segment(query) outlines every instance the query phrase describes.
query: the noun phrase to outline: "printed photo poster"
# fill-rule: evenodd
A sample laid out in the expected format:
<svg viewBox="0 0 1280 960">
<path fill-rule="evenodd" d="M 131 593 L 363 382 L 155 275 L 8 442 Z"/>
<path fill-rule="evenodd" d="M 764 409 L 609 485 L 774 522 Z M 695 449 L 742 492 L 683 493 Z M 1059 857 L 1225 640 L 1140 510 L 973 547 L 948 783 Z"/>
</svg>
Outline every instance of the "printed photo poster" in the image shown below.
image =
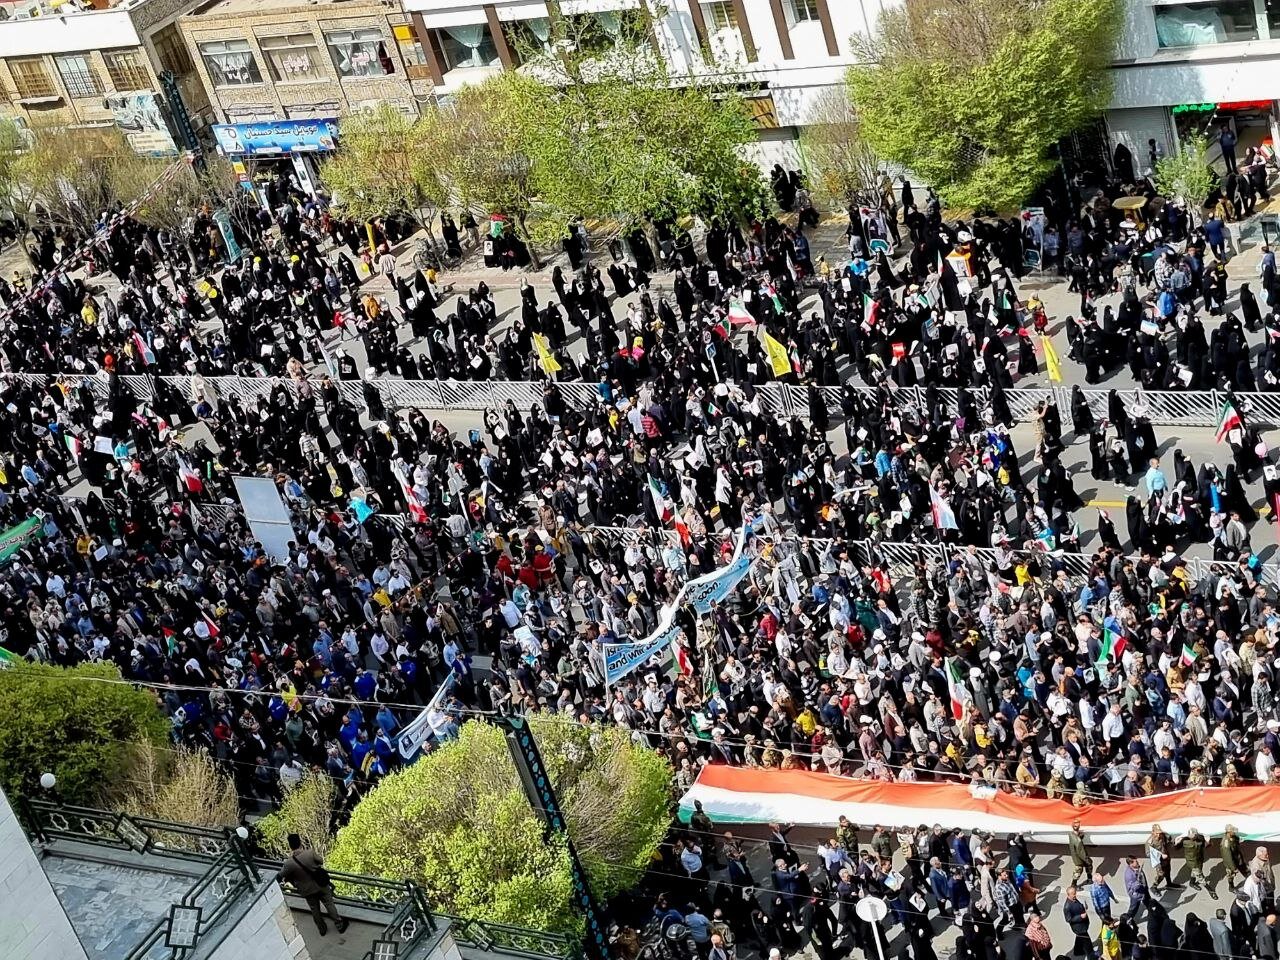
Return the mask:
<svg viewBox="0 0 1280 960">
<path fill-rule="evenodd" d="M 107 94 L 105 100 L 112 113 L 113 120 L 135 152 L 148 156 L 175 156 L 179 152 L 167 122 L 163 107 L 157 94 L 151 91 L 133 91 Z"/>
</svg>

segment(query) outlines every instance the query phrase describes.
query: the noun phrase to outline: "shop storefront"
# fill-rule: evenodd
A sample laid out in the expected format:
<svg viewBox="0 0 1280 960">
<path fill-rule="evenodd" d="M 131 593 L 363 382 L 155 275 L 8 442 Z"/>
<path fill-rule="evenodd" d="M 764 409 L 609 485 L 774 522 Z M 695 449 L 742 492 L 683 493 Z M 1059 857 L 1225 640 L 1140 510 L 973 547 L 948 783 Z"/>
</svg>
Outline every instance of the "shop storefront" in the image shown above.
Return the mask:
<svg viewBox="0 0 1280 960">
<path fill-rule="evenodd" d="M 282 165 L 288 164 L 300 188 L 313 196 L 319 183 L 318 155 L 333 151 L 337 146 L 338 122 L 336 118 L 289 119 L 247 123 L 214 125 L 213 130 L 219 152 L 244 165 L 241 181 L 252 192 L 254 175 L 259 173 L 276 174 Z"/>
</svg>

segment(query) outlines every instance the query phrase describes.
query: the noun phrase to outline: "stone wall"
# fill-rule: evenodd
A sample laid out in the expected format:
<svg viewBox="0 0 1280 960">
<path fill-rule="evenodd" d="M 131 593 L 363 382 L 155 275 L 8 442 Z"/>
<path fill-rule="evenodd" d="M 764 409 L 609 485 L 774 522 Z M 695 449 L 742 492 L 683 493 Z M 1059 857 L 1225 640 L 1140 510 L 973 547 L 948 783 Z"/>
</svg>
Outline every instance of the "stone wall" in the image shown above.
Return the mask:
<svg viewBox="0 0 1280 960">
<path fill-rule="evenodd" d="M 257 898 L 227 936 L 208 956 L 209 960 L 310 960 L 310 956 L 294 921 L 293 911 L 285 903 L 280 886 L 272 879 L 259 890 Z"/>
<path fill-rule="evenodd" d="M 87 960 L 87 955 L 33 850 L 24 831 L 6 797 L 0 792 L 0 905 L 0 956 L 7 960 Z"/>
</svg>

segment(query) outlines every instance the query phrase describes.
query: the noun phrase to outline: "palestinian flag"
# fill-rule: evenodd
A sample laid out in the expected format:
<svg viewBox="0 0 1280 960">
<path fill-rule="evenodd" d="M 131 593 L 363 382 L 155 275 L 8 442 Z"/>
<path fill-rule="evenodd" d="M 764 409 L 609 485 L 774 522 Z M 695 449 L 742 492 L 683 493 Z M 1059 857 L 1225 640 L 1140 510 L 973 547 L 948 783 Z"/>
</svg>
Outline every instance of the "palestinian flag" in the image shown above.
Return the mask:
<svg viewBox="0 0 1280 960">
<path fill-rule="evenodd" d="M 177 650 L 176 631 L 171 627 L 161 625 L 161 631 L 166 643 L 166 648 L 169 656 L 175 655 Z"/>
<path fill-rule="evenodd" d="M 782 316 L 785 312 L 785 308 L 781 299 L 777 293 L 774 284 L 770 283 L 765 286 L 764 291 L 771 299 L 774 308 L 778 316 Z"/>
<path fill-rule="evenodd" d="M 957 662 L 956 658 L 947 658 L 946 663 L 946 670 L 951 706 L 952 719 L 959 720 L 964 717 L 966 706 L 971 696 L 965 684 L 961 666 Z"/>
<path fill-rule="evenodd" d="M 671 518 L 674 512 L 667 503 L 667 492 L 665 486 L 651 474 L 648 474 L 648 487 L 655 506 L 656 513 L 661 523 L 667 523 Z"/>
<path fill-rule="evenodd" d="M 863 327 L 868 330 L 875 326 L 878 319 L 879 307 L 879 302 L 864 292 L 863 297 Z"/>
<path fill-rule="evenodd" d="M 1216 433 L 1216 439 L 1220 444 L 1231 431 L 1242 427 L 1242 419 L 1230 399 L 1224 401 Z"/>
<path fill-rule="evenodd" d="M 1103 641 L 1097 661 L 1097 665 L 1104 665 L 1113 657 L 1118 662 L 1127 645 L 1127 637 L 1121 632 L 1106 627 L 1103 636 Z"/>
<path fill-rule="evenodd" d="M 1189 645 L 1184 643 L 1179 663 L 1184 667 L 1190 667 L 1198 658 L 1198 653 Z"/>
<path fill-rule="evenodd" d="M 740 298 L 735 298 L 729 301 L 728 320 L 731 325 L 736 326 L 754 325 L 756 321 L 747 308 L 744 301 Z"/>
<path fill-rule="evenodd" d="M 731 317 L 720 317 L 716 318 L 711 328 L 711 332 L 722 340 L 727 341 L 732 337 Z"/>
</svg>

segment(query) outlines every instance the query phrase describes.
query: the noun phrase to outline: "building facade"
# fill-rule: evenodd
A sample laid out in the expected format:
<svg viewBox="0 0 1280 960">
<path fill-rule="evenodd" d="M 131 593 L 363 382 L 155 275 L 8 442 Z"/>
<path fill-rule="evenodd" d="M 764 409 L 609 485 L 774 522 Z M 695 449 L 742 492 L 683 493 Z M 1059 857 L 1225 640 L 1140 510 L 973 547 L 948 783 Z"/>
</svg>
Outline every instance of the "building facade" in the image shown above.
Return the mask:
<svg viewBox="0 0 1280 960">
<path fill-rule="evenodd" d="M 879 0 L 642 0 L 428 0 L 403 0 L 430 76 L 443 97 L 498 70 L 519 67 L 520 52 L 549 41 L 551 17 L 573 17 L 585 22 L 585 29 L 576 31 L 608 40 L 621 34 L 623 20 L 641 16 L 640 4 L 647 1 L 653 41 L 676 73 L 698 74 L 711 67 L 736 74 L 752 92 L 752 105 L 761 133 L 757 160 L 767 167 L 776 161 L 795 167 L 797 129 L 810 122 L 820 93 L 841 86 L 845 70 L 852 61 L 851 38 L 872 28 L 881 7 Z"/>
<path fill-rule="evenodd" d="M 362 0 L 324 0 L 315 4 L 290 0 L 214 0 L 180 19 L 180 28 L 190 58 L 209 99 L 205 118 L 216 125 L 326 119 L 381 103 L 390 103 L 410 115 L 417 115 L 420 105 L 431 98 L 433 89 L 424 55 L 411 28 L 408 16 L 395 4 Z"/>
<path fill-rule="evenodd" d="M 1224 123 L 1237 134 L 1239 157 L 1250 146 L 1280 142 L 1280 0 L 1126 0 L 1125 20 L 1118 42 L 1113 69 L 1113 98 L 1105 120 L 1112 149 L 1122 145 L 1129 151 L 1139 174 L 1150 166 L 1150 140 L 1165 154 L 1175 150 L 1187 135 L 1204 132 L 1214 139 Z"/>
<path fill-rule="evenodd" d="M 9 16 L 0 23 L 0 114 L 28 127 L 68 127 L 82 129 L 119 127 L 136 150 L 143 153 L 168 154 L 178 152 L 159 78 L 160 73 L 184 61 L 185 49 L 175 25 L 178 16 L 195 5 L 195 0 L 133 0 L 114 4 L 101 0 L 81 6 L 68 2 L 55 6 L 42 0 L 3 6 Z M 185 92 L 198 106 L 202 92 L 194 86 Z"/>
</svg>

